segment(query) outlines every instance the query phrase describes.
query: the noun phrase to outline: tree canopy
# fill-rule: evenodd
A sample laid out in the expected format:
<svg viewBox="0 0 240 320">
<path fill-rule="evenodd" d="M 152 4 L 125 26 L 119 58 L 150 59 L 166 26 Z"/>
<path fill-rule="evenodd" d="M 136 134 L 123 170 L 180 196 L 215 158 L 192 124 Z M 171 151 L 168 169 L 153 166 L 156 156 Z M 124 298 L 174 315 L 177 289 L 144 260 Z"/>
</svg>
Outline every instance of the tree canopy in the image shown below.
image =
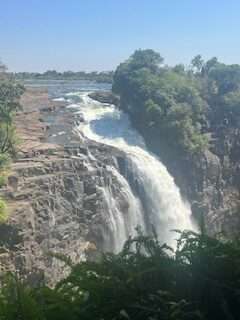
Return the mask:
<svg viewBox="0 0 240 320">
<path fill-rule="evenodd" d="M 236 65 L 226 65 L 218 62 L 217 58 L 214 57 L 205 62 L 200 54 L 193 58 L 188 68 L 181 64 L 171 67 L 163 64 L 163 59 L 161 55 L 151 50 L 137 50 L 129 59 L 119 65 L 114 75 L 113 91 L 119 95 L 121 99 L 120 107 L 129 113 L 133 122 L 141 132 L 151 132 L 151 135 L 156 137 L 159 141 L 163 141 L 173 148 L 184 153 L 192 154 L 201 152 L 208 147 L 208 133 L 211 124 L 208 120 L 212 120 L 219 125 L 226 119 L 233 124 L 239 122 L 240 110 L 240 66 Z"/>
<path fill-rule="evenodd" d="M 19 102 L 20 98 L 24 91 L 23 86 L 17 83 L 12 79 L 5 74 L 6 68 L 3 64 L 0 63 L 0 188 L 5 184 L 7 175 L 6 167 L 8 164 L 15 150 L 16 140 L 15 130 L 13 121 L 15 113 L 19 110 L 21 106 Z M 7 207 L 3 199 L 0 199 L 0 222 L 4 221 L 7 217 Z"/>
<path fill-rule="evenodd" d="M 14 147 L 14 127 L 12 121 L 13 121 L 13 117 L 15 113 L 20 107 L 19 99 L 22 94 L 24 90 L 22 86 L 9 80 L 0 80 L 0 153 L 3 154 L 13 151 Z"/>
</svg>

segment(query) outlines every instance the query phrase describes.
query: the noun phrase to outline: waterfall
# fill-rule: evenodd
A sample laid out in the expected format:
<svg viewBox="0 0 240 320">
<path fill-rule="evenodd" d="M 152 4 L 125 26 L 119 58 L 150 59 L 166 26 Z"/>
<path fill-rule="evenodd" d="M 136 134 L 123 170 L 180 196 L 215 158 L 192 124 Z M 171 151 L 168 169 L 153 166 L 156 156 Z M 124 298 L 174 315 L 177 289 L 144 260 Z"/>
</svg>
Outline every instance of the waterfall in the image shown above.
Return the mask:
<svg viewBox="0 0 240 320">
<path fill-rule="evenodd" d="M 140 202 L 138 198 L 134 196 L 128 183 L 126 179 L 113 167 L 108 166 L 108 170 L 111 171 L 112 176 L 117 179 L 118 185 L 117 189 L 114 188 L 114 182 L 102 188 L 102 190 L 107 210 L 103 211 L 107 216 L 108 230 L 111 230 L 111 234 L 107 233 L 104 235 L 105 241 L 104 245 L 106 251 L 119 252 L 122 248 L 126 240 L 130 236 L 136 234 L 136 226 L 140 225 L 145 232 L 145 227 L 142 207 Z M 119 190 L 119 185 L 120 187 L 120 193 Z"/>
<path fill-rule="evenodd" d="M 165 242 L 174 246 L 174 235 L 170 230 L 177 229 L 193 229 L 193 225 L 191 219 L 191 212 L 189 204 L 181 198 L 179 189 L 176 185 L 173 178 L 158 158 L 149 152 L 145 146 L 143 138 L 132 127 L 127 115 L 112 105 L 100 103 L 89 98 L 87 93 L 80 93 L 81 101 L 75 110 L 85 120 L 78 128 L 82 135 L 89 139 L 115 147 L 124 152 L 125 156 L 125 167 L 121 173 L 112 167 L 108 168 L 121 186 L 121 193 L 130 206 L 124 212 L 119 204 L 119 200 L 116 194 L 114 194 L 111 186 L 104 187 L 102 191 L 104 195 L 105 203 L 107 207 L 109 227 L 111 234 L 106 236 L 106 247 L 114 251 L 119 251 L 127 237 L 134 234 L 136 226 L 139 224 L 143 231 L 150 232 L 154 228 L 161 242 Z"/>
<path fill-rule="evenodd" d="M 138 148 L 136 152 L 130 155 L 128 161 L 128 171 L 131 175 L 131 179 L 138 196 L 141 199 L 143 208 L 145 213 L 145 227 L 150 233 L 153 226 L 160 240 L 174 246 L 175 243 L 172 230 L 177 229 L 183 230 L 186 229 L 192 229 L 191 214 L 190 206 L 181 197 L 179 189 L 174 182 L 174 180 L 165 167 L 158 159 L 145 151 Z"/>
</svg>

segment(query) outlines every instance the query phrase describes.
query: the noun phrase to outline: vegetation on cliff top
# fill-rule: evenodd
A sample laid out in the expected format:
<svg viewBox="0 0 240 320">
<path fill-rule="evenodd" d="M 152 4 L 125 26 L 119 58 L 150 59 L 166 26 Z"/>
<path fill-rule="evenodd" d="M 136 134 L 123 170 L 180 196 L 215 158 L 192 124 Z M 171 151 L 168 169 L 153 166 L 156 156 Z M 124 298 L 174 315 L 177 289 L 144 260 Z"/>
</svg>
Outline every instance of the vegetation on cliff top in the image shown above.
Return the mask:
<svg viewBox="0 0 240 320">
<path fill-rule="evenodd" d="M 129 113 L 133 121 L 141 132 L 148 132 L 153 136 L 173 148 L 183 153 L 192 154 L 203 151 L 208 145 L 209 134 L 211 125 L 231 124 L 235 125 L 239 122 L 240 114 L 240 65 L 226 65 L 218 62 L 217 58 L 212 58 L 205 63 L 199 54 L 192 61 L 189 67 L 180 64 L 173 67 L 170 67 L 163 64 L 163 58 L 157 53 L 152 50 L 137 50 L 128 60 L 119 65 L 114 75 L 113 91 L 120 95 L 122 108 Z"/>
<path fill-rule="evenodd" d="M 181 233 L 177 242 L 177 249 L 175 253 L 167 245 L 160 245 L 155 237 L 146 237 L 140 233 L 136 238 L 129 239 L 119 254 L 105 254 L 99 262 L 86 261 L 72 267 L 70 260 L 64 259 L 71 268 L 71 273 L 67 278 L 59 282 L 55 288 L 49 288 L 42 283 L 37 287 L 30 287 L 11 274 L 3 277 L 0 293 L 0 319 L 11 320 L 19 319 L 30 320 L 57 320 L 66 319 L 73 320 L 84 319 L 89 320 L 98 319 L 111 320 L 115 319 L 158 320 L 166 319 L 177 320 L 197 320 L 204 319 L 233 320 L 238 319 L 240 298 L 240 246 L 238 242 L 224 242 L 191 232 L 186 231 Z"/>
<path fill-rule="evenodd" d="M 24 89 L 21 85 L 17 83 L 11 78 L 5 74 L 6 67 L 0 64 L 0 187 L 5 184 L 6 174 L 6 168 L 11 158 L 15 152 L 16 141 L 17 141 L 13 122 L 14 116 L 17 110 L 21 108 L 19 101 L 20 98 L 23 93 Z M 0 221 L 3 221 L 7 216 L 7 210 L 6 205 L 2 199 L 0 199 Z"/>
</svg>

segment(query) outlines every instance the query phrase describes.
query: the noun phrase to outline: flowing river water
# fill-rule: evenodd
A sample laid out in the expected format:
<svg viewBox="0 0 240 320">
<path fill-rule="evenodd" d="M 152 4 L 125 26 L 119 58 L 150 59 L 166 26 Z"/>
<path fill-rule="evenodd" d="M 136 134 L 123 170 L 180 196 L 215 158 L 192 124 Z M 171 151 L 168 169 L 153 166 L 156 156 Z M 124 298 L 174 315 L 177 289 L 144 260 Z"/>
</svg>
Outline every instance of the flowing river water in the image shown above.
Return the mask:
<svg viewBox="0 0 240 320">
<path fill-rule="evenodd" d="M 140 135 L 132 126 L 127 115 L 112 105 L 101 103 L 91 99 L 86 91 L 78 93 L 71 93 L 71 96 L 75 95 L 80 98 L 80 102 L 69 106 L 85 120 L 78 126 L 80 136 L 120 149 L 125 155 L 125 170 L 124 174 L 113 167 L 108 168 L 116 178 L 121 186 L 121 191 L 127 199 L 129 204 L 127 212 L 122 212 L 110 187 L 105 186 L 102 191 L 106 202 L 109 225 L 111 235 L 106 235 L 106 244 L 107 248 L 116 252 L 120 250 L 126 239 L 131 235 L 136 234 L 136 227 L 140 226 L 143 232 L 151 234 L 153 227 L 160 240 L 174 246 L 176 235 L 171 231 L 177 229 L 181 230 L 194 228 L 191 219 L 191 211 L 188 202 L 182 199 L 179 188 L 176 185 L 173 178 L 157 156 L 155 156 L 147 150 L 143 139 Z"/>
</svg>

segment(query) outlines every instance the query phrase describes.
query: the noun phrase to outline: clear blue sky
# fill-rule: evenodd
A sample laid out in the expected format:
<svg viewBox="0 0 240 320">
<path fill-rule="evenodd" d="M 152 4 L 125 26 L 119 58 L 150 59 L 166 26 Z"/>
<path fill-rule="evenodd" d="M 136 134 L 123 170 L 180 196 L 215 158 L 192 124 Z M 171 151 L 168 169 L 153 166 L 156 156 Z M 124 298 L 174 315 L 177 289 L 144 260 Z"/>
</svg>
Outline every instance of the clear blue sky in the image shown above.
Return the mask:
<svg viewBox="0 0 240 320">
<path fill-rule="evenodd" d="M 43 71 L 48 69 L 67 70 L 109 70 L 114 68 L 137 48 L 151 48 L 160 52 L 168 64 L 188 63 L 194 55 L 201 53 L 205 59 L 217 55 L 221 61 L 228 63 L 240 63 L 240 0 L 1 0 L 0 13 L 0 58 L 13 71 Z"/>
</svg>

